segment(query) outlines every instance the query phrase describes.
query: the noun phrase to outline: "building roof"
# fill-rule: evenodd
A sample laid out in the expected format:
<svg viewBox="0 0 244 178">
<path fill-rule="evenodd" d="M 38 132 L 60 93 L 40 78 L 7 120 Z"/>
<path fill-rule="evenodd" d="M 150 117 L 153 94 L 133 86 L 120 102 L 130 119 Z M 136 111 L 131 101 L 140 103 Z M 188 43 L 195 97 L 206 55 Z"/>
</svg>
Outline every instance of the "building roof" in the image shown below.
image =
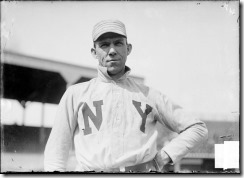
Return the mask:
<svg viewBox="0 0 244 178">
<path fill-rule="evenodd" d="M 10 64 L 19 66 L 32 68 L 35 69 L 39 69 L 47 71 L 57 72 L 61 74 L 69 85 L 76 82 L 77 81 L 82 77 L 89 78 L 93 78 L 97 76 L 97 69 L 95 68 L 85 66 L 81 66 L 63 62 L 51 60 L 33 56 L 22 54 L 12 51 L 8 51 L 4 50 L 1 59 L 2 64 L 3 63 Z M 131 75 L 131 77 L 135 79 L 137 82 L 144 83 L 144 78 L 139 76 Z"/>
</svg>

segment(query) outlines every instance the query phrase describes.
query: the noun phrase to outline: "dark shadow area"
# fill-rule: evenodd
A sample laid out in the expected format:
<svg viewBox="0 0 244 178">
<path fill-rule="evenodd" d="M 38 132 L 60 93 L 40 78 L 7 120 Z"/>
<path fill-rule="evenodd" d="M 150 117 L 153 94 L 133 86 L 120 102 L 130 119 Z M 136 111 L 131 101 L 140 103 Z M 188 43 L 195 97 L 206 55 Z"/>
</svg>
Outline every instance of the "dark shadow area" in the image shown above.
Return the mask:
<svg viewBox="0 0 244 178">
<path fill-rule="evenodd" d="M 33 127 L 22 126 L 12 125 L 5 125 L 1 127 L 2 131 L 3 146 L 2 150 L 3 152 L 22 153 L 43 153 L 48 138 L 51 131 L 51 128 Z"/>
<path fill-rule="evenodd" d="M 46 103 L 58 104 L 62 96 L 66 89 L 66 82 L 64 79 L 59 73 L 37 69 L 7 64 L 3 64 L 3 98 L 14 99 L 18 100 L 21 103 L 25 103 L 21 101 L 32 101 Z"/>
</svg>

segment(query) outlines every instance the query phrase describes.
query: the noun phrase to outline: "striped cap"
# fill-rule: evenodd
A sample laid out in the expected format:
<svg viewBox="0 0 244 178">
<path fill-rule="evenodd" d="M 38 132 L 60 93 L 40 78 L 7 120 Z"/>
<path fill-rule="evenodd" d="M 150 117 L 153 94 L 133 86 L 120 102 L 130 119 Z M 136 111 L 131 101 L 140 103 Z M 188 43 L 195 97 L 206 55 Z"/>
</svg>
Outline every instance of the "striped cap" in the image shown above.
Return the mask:
<svg viewBox="0 0 244 178">
<path fill-rule="evenodd" d="M 121 21 L 117 20 L 110 19 L 108 20 L 104 20 L 99 22 L 94 26 L 92 34 L 93 41 L 96 41 L 101 35 L 105 33 L 110 32 L 116 33 L 124 36 L 127 37 L 126 32 L 125 26 Z"/>
</svg>

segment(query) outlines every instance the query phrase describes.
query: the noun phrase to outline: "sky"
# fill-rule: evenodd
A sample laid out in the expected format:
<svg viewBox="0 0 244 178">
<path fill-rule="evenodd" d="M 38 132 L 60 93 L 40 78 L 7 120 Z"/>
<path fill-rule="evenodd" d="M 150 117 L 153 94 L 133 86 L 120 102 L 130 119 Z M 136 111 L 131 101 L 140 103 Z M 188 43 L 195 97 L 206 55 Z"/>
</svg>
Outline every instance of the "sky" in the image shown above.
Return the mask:
<svg viewBox="0 0 244 178">
<path fill-rule="evenodd" d="M 32 2 L 1 2 L 2 15 L 1 20 L 1 44 L 3 50 L 9 50 L 27 55 L 89 67 L 96 67 L 98 63 L 91 55 L 90 50 L 93 46 L 92 39 L 92 28 L 99 20 L 108 19 L 118 19 L 125 23 L 129 42 L 133 47 L 131 54 L 127 57 L 127 64 L 132 70 L 131 74 L 145 78 L 145 84 L 160 91 L 168 96 L 175 102 L 190 111 L 206 113 L 230 113 L 239 111 L 239 24 L 238 20 L 239 12 L 239 1 L 178 1 L 130 2 L 126 1 L 108 2 L 94 2 L 90 1 L 82 2 L 62 1 Z"/>
</svg>

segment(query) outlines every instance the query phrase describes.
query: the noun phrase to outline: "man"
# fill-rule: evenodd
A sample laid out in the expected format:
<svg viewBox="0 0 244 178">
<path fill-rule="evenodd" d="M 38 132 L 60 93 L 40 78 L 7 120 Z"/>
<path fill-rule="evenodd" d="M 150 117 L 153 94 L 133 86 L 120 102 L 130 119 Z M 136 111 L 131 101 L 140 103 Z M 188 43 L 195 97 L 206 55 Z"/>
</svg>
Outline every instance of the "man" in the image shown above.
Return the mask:
<svg viewBox="0 0 244 178">
<path fill-rule="evenodd" d="M 161 171 L 164 166 L 169 163 L 174 164 L 182 158 L 194 147 L 206 139 L 207 135 L 207 130 L 205 124 L 189 115 L 180 107 L 172 103 L 166 96 L 155 90 L 141 84 L 137 84 L 133 79 L 129 77 L 130 68 L 125 65 L 128 56 L 132 50 L 132 45 L 127 42 L 127 36 L 125 27 L 123 23 L 117 20 L 105 20 L 95 24 L 92 34 L 94 46 L 91 50 L 92 55 L 98 60 L 98 77 L 86 82 L 74 85 L 68 88 L 61 100 L 58 109 L 56 119 L 45 150 L 45 154 L 44 165 L 45 171 L 65 171 L 67 160 L 68 159 L 70 146 L 74 143 L 76 159 L 78 163 L 76 171 L 117 172 L 131 171 L 136 172 Z M 157 142 L 158 132 L 156 126 L 158 122 L 175 132 L 180 134 L 160 150 L 157 150 Z"/>
</svg>

